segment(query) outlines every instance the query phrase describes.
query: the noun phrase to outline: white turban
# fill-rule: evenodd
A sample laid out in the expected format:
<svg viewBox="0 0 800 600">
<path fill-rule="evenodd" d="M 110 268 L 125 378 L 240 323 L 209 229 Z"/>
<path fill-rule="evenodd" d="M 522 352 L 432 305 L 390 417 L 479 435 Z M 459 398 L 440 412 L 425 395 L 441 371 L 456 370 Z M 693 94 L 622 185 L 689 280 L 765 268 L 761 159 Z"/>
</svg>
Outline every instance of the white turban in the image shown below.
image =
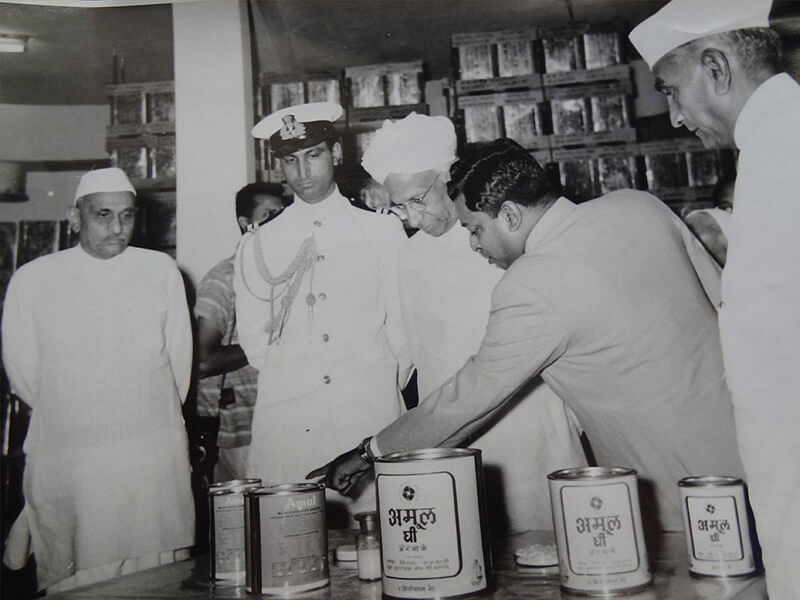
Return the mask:
<svg viewBox="0 0 800 600">
<path fill-rule="evenodd" d="M 630 40 L 650 67 L 670 51 L 688 42 L 711 35 L 737 29 L 755 27 L 768 27 L 772 0 L 673 0 L 632 30 L 629 36 Z"/>
<path fill-rule="evenodd" d="M 130 192 L 136 195 L 136 192 L 130 181 L 124 171 L 115 167 L 99 169 L 89 171 L 82 176 L 77 187 L 74 198 L 75 204 L 80 197 L 93 193 L 108 192 Z"/>
<path fill-rule="evenodd" d="M 448 118 L 441 116 L 434 117 L 412 113 L 402 119 L 395 121 L 385 120 L 382 126 L 375 134 L 363 157 L 361 164 L 374 180 L 382 184 L 389 173 L 413 174 L 429 170 L 448 171 L 450 166 L 457 160 L 456 151 L 457 142 L 454 126 Z"/>
</svg>

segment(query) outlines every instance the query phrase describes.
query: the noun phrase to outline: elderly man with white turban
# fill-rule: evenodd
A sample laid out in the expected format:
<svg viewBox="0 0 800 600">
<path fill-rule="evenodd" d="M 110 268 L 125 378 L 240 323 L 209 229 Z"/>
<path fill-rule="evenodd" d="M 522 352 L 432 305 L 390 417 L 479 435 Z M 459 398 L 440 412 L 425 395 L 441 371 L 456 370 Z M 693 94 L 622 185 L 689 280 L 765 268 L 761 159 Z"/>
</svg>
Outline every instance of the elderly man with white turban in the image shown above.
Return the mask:
<svg viewBox="0 0 800 600">
<path fill-rule="evenodd" d="M 397 122 L 385 121 L 365 153 L 362 164 L 375 181 L 384 185 L 390 196 L 394 211 L 419 230 L 399 251 L 399 283 L 403 322 L 412 361 L 417 371 L 420 398 L 424 398 L 458 371 L 465 361 L 478 350 L 489 316 L 492 290 L 504 271 L 489 264 L 470 248 L 468 231 L 458 225 L 454 202 L 447 193 L 451 166 L 456 160 L 456 137 L 453 125 L 447 117 L 431 117 L 413 113 Z M 526 395 L 468 444 L 483 451 L 492 531 L 507 530 L 551 529 L 552 521 L 546 475 L 557 468 L 584 465 L 586 461 L 568 411 L 563 402 L 538 377 Z"/>
<path fill-rule="evenodd" d="M 183 282 L 174 261 L 166 254 L 128 246 L 135 222 L 135 191 L 121 169 L 111 168 L 87 172 L 80 180 L 68 218 L 80 241 L 76 247 L 39 258 L 18 269 L 8 286 L 2 323 L 3 360 L 13 391 L 33 409 L 25 445 L 26 461 L 23 484 L 25 505 L 10 534 L 3 561 L 12 568 L 24 566 L 29 550 L 35 555 L 39 588 L 55 592 L 187 557 L 194 538 L 194 505 L 191 492 L 187 437 L 181 411 L 191 374 L 192 338 Z"/>
<path fill-rule="evenodd" d="M 673 126 L 690 129 L 709 147 L 735 145 L 740 151 L 725 269 L 722 275 L 722 303 L 719 320 L 727 384 L 732 392 L 738 440 L 762 547 L 770 599 L 800 598 L 800 470 L 796 464 L 800 451 L 800 364 L 798 348 L 800 337 L 800 204 L 797 197 L 800 168 L 800 85 L 782 70 L 780 37 L 768 27 L 772 0 L 673 0 L 631 32 L 630 38 L 652 69 L 658 86 L 667 96 Z"/>
</svg>

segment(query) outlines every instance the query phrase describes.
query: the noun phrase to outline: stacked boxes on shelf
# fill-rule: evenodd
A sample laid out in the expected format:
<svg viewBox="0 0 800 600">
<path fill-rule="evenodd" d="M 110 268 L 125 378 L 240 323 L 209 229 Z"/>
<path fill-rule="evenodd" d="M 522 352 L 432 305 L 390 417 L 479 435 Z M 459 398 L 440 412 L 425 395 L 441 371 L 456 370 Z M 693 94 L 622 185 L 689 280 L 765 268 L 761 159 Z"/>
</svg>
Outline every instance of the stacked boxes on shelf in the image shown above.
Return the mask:
<svg viewBox="0 0 800 600">
<path fill-rule="evenodd" d="M 360 162 L 375 133 L 386 119 L 394 120 L 401 119 L 411 113 L 428 114 L 429 110 L 425 100 L 424 86 L 425 82 L 425 71 L 422 59 L 399 63 L 388 63 L 345 67 L 347 127 L 344 143 L 344 164 L 337 175 L 337 180 L 343 193 L 359 204 L 373 208 L 385 203 L 385 198 L 377 198 L 378 193 L 369 176 L 360 166 Z"/>
<path fill-rule="evenodd" d="M 137 188 L 173 188 L 175 183 L 174 93 L 173 81 L 106 85 L 106 94 L 109 98 L 111 113 L 111 124 L 107 127 L 106 144 L 112 163 L 125 171 Z"/>
<path fill-rule="evenodd" d="M 457 95 L 524 89 L 541 89 L 541 77 L 538 71 L 535 48 L 537 28 L 524 28 L 526 29 L 475 33 L 454 34 L 451 39 Z"/>
<path fill-rule="evenodd" d="M 699 139 L 692 137 L 640 143 L 640 153 L 643 158 L 647 190 L 660 198 L 680 214 L 692 209 L 712 206 L 714 187 L 727 175 L 733 175 L 735 158 L 733 151 L 728 149 L 706 149 Z"/>
<path fill-rule="evenodd" d="M 565 27 L 540 30 L 544 70 L 542 77 L 552 125 L 550 144 L 560 183 L 566 195 L 576 201 L 587 200 L 612 190 L 640 185 L 637 138 L 631 99 L 633 88 L 630 68 L 623 57 L 620 33 L 611 27 L 585 24 L 572 24 Z"/>
<path fill-rule="evenodd" d="M 385 119 L 400 119 L 413 112 L 427 114 L 428 108 L 424 101 L 424 69 L 422 60 L 401 63 L 390 63 L 345 67 L 345 78 L 347 85 L 348 142 L 345 148 L 345 161 L 350 164 L 358 164 L 374 133 L 382 124 Z"/>
<path fill-rule="evenodd" d="M 139 212 L 133 243 L 142 246 L 162 250 L 174 256 L 176 241 L 175 219 L 176 215 L 175 186 L 176 172 L 175 118 L 174 85 L 172 81 L 132 83 L 106 85 L 106 93 L 110 104 L 111 122 L 106 131 L 106 148 L 110 155 L 111 164 L 124 170 L 137 190 Z"/>
<path fill-rule="evenodd" d="M 526 148 L 536 153 L 540 160 L 549 161 L 549 140 L 550 126 L 544 108 L 544 98 L 538 65 L 536 43 L 538 31 L 535 27 L 526 29 L 476 33 L 456 34 L 452 36 L 455 88 L 455 113 L 454 120 L 458 127 L 461 139 L 465 144 L 478 144 L 502 137 L 510 137 Z"/>
<path fill-rule="evenodd" d="M 260 84 L 257 88 L 256 97 L 256 122 L 266 115 L 277 110 L 298 104 L 316 102 L 330 102 L 343 104 L 343 90 L 341 73 L 328 72 L 286 74 L 264 73 L 260 74 Z M 256 151 L 257 171 L 263 181 L 284 181 L 283 175 L 270 151 L 266 140 L 257 140 Z"/>
<path fill-rule="evenodd" d="M 567 149 L 552 149 L 553 162 L 558 165 L 559 180 L 564 193 L 569 199 L 582 200 L 590 199 L 614 190 L 624 188 L 640 188 L 639 172 L 637 156 L 639 150 L 638 143 L 615 145 L 599 145 Z"/>
</svg>

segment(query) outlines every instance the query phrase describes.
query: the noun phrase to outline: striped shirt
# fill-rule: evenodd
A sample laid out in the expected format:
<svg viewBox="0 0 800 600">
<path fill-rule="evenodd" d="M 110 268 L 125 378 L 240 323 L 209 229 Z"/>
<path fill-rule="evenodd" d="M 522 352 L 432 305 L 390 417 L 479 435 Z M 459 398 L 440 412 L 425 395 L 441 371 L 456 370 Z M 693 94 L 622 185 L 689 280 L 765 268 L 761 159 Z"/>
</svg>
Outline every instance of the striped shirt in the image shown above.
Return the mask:
<svg viewBox="0 0 800 600">
<path fill-rule="evenodd" d="M 218 439 L 218 447 L 226 448 L 250 445 L 252 416 L 256 399 L 258 371 L 249 364 L 240 369 L 216 376 L 207 377 L 199 380 L 197 396 L 197 411 L 200 416 L 220 416 L 220 425 Z M 234 273 L 233 256 L 221 261 L 204 276 L 197 289 L 197 298 L 194 310 L 195 317 L 206 319 L 220 331 L 225 332 L 221 344 L 229 345 L 238 343 L 236 328 L 235 301 L 233 286 L 233 277 Z M 235 399 L 235 403 L 222 407 L 219 404 L 221 393 L 224 388 L 232 388 Z"/>
</svg>

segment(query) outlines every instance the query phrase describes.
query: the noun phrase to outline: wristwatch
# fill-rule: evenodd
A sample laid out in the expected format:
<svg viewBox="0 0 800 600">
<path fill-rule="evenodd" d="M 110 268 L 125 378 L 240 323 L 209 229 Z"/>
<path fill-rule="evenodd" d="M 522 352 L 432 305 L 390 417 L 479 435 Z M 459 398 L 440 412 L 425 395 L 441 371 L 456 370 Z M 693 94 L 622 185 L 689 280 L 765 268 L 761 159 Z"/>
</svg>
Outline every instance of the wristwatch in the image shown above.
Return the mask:
<svg viewBox="0 0 800 600">
<path fill-rule="evenodd" d="M 376 458 L 372 451 L 370 441 L 371 443 L 372 436 L 368 436 L 359 444 L 357 448 L 360 457 L 362 461 L 369 465 L 374 464 Z"/>
</svg>

